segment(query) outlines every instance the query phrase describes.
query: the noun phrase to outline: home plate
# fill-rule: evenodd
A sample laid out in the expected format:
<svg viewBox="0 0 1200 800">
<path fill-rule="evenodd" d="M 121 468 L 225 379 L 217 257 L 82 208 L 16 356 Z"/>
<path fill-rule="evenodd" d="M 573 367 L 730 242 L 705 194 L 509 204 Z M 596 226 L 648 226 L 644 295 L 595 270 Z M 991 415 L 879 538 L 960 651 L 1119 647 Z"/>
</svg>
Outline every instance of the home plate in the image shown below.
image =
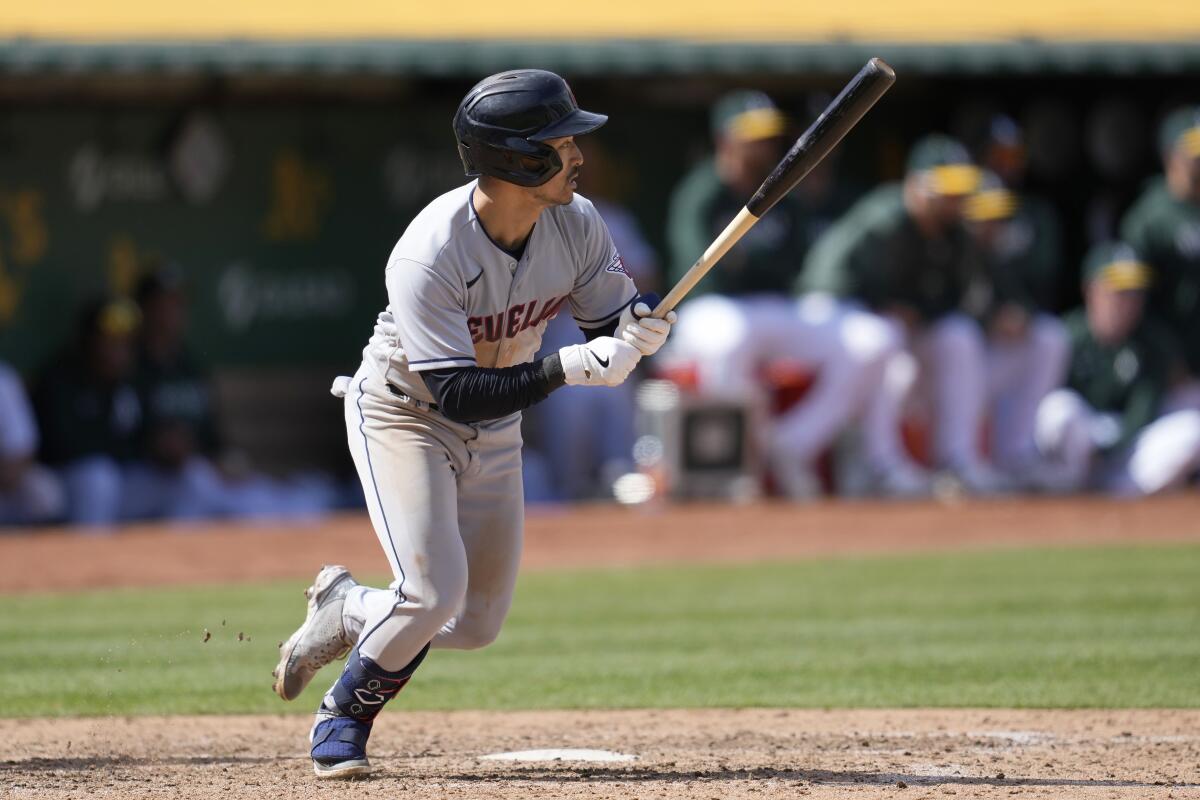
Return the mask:
<svg viewBox="0 0 1200 800">
<path fill-rule="evenodd" d="M 547 761 L 598 762 L 626 762 L 635 760 L 638 756 L 605 750 L 570 748 L 558 748 L 556 749 L 543 749 L 498 753 L 480 756 L 481 760 L 532 762 Z"/>
</svg>

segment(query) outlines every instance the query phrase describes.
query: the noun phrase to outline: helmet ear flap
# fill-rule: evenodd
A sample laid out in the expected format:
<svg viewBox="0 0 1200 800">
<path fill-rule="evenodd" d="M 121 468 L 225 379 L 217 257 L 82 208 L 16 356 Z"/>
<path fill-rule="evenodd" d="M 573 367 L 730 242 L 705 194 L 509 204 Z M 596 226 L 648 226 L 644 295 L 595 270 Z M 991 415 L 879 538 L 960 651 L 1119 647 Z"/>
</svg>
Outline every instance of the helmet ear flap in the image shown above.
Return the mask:
<svg viewBox="0 0 1200 800">
<path fill-rule="evenodd" d="M 528 142 L 519 150 L 499 146 L 490 142 L 475 140 L 473 148 L 469 142 L 465 146 L 468 155 L 463 155 L 464 145 L 460 145 L 460 152 L 469 177 L 474 177 L 483 174 L 525 187 L 535 187 L 545 183 L 562 169 L 562 161 L 554 149 L 539 143 Z M 471 156 L 477 156 L 477 161 Z"/>
<path fill-rule="evenodd" d="M 481 173 L 475 165 L 471 157 L 471 148 L 466 142 L 460 139 L 457 144 L 458 153 L 463 166 L 466 177 L 478 177 Z"/>
</svg>

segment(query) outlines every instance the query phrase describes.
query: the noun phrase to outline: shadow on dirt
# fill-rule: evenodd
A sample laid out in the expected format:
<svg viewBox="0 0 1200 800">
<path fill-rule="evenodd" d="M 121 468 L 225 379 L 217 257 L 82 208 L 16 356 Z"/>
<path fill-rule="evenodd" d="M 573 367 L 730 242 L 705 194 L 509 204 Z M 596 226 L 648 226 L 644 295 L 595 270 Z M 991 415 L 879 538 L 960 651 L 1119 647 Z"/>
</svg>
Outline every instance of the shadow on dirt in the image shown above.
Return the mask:
<svg viewBox="0 0 1200 800">
<path fill-rule="evenodd" d="M 1064 787 L 1068 786 L 1133 787 L 1172 786 L 1191 789 L 1200 785 L 1162 781 L 1145 781 L 1112 779 L 1090 780 L 1012 776 L 944 776 L 910 775 L 902 773 L 849 770 L 796 770 L 769 768 L 741 769 L 725 768 L 705 770 L 674 770 L 649 767 L 601 768 L 581 768 L 564 765 L 560 768 L 522 768 L 499 774 L 467 773 L 445 776 L 445 780 L 471 782 L 510 778 L 533 781 L 560 782 L 649 782 L 653 781 L 674 782 L 686 781 L 705 782 L 776 780 L 813 784 L 896 786 L 900 781 L 909 786 L 1031 786 Z"/>
<path fill-rule="evenodd" d="M 1013 776 L 935 776 L 856 770 L 813 770 L 772 768 L 736 769 L 728 767 L 704 770 L 659 768 L 650 766 L 595 768 L 564 765 L 551 767 L 520 767 L 504 770 L 484 768 L 477 772 L 439 773 L 438 780 L 471 784 L 503 782 L 508 779 L 552 783 L 590 783 L 683 782 L 716 783 L 728 781 L 783 781 L 797 784 L 834 785 L 895 786 L 901 783 L 911 787 L 953 786 L 1034 787 L 1117 787 L 1132 788 L 1162 786 L 1197 788 L 1200 784 L 1165 781 L 1147 781 L 1112 779 L 1091 780 Z M 0 762 L 0 776 L 36 773 L 67 772 L 153 766 L 221 766 L 302 763 L 306 770 L 308 759 L 301 756 L 205 756 L 186 757 L 115 757 L 41 758 Z M 420 771 L 418 762 L 410 762 L 407 769 L 384 768 L 363 780 L 382 784 L 393 778 L 410 778 Z"/>
<path fill-rule="evenodd" d="M 308 761 L 307 758 L 287 756 L 226 756 L 154 757 L 140 758 L 124 756 L 96 756 L 72 758 L 34 758 L 0 762 L 0 774 L 25 772 L 86 771 L 110 768 L 153 766 L 165 766 L 247 765 L 279 763 L 291 761 Z"/>
</svg>

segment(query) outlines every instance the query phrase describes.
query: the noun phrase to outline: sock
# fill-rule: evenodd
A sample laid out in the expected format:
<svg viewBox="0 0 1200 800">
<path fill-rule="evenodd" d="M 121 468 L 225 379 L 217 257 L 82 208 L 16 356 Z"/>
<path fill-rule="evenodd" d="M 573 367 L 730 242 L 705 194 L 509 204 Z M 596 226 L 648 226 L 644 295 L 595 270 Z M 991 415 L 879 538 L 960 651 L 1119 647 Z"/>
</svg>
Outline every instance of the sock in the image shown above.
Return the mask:
<svg viewBox="0 0 1200 800">
<path fill-rule="evenodd" d="M 361 722 L 371 723 L 384 705 L 402 689 L 422 662 L 429 650 L 428 643 L 409 664 L 393 673 L 382 669 L 370 658 L 359 655 L 357 648 L 351 652 L 343 672 L 323 700 L 324 707 Z"/>
</svg>

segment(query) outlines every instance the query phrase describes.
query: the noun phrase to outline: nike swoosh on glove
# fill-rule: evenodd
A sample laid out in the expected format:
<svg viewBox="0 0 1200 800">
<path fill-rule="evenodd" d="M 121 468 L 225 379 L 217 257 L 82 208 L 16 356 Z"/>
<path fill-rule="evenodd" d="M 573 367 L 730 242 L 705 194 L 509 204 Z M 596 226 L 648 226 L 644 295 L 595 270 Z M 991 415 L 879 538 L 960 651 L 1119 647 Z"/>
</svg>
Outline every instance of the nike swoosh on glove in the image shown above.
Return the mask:
<svg viewBox="0 0 1200 800">
<path fill-rule="evenodd" d="M 594 385 L 617 386 L 625 380 L 641 358 L 641 354 L 635 346 L 614 337 L 598 337 L 585 344 L 567 346 L 560 349 L 559 354 L 565 377 L 567 385 Z"/>
</svg>

